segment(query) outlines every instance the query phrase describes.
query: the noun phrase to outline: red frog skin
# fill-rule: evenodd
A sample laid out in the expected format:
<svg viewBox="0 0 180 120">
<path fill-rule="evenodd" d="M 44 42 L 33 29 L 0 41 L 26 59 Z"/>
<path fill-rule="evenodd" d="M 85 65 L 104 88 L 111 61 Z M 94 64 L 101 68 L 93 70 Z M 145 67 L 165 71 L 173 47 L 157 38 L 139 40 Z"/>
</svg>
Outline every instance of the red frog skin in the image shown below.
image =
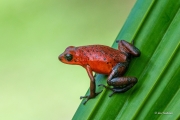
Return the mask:
<svg viewBox="0 0 180 120">
<path fill-rule="evenodd" d="M 121 93 L 125 92 L 134 86 L 137 82 L 138 81 L 136 77 L 133 77 L 123 76 L 127 70 L 130 61 L 132 57 L 139 57 L 140 55 L 140 50 L 137 48 L 131 43 L 129 43 L 123 40 L 118 40 L 118 50 L 110 47 L 109 46 L 99 45 L 95 45 L 81 46 L 77 47 L 71 46 L 67 47 L 63 53 L 58 57 L 61 62 L 68 64 L 75 65 L 79 65 L 85 68 L 87 72 L 90 79 L 90 95 L 86 96 L 81 96 L 80 99 L 85 98 L 86 98 L 85 102 L 82 104 L 86 104 L 86 102 L 90 99 L 95 97 L 100 93 L 103 91 L 99 92 L 96 93 L 96 88 L 95 79 L 93 75 L 93 71 L 97 73 L 108 75 L 107 82 L 108 86 L 101 84 L 97 86 L 102 86 L 108 89 L 114 91 L 108 96 L 112 96 L 115 93 Z M 113 85 L 113 88 L 108 87 Z"/>
</svg>

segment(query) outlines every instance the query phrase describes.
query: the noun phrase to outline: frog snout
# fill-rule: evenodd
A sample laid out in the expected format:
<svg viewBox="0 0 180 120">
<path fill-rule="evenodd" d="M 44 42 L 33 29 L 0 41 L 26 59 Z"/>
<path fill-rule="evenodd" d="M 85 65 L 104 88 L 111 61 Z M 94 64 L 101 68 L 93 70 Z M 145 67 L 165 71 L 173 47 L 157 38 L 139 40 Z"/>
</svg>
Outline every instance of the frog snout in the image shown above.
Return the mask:
<svg viewBox="0 0 180 120">
<path fill-rule="evenodd" d="M 58 58 L 61 62 L 62 61 L 62 54 L 58 56 Z"/>
</svg>

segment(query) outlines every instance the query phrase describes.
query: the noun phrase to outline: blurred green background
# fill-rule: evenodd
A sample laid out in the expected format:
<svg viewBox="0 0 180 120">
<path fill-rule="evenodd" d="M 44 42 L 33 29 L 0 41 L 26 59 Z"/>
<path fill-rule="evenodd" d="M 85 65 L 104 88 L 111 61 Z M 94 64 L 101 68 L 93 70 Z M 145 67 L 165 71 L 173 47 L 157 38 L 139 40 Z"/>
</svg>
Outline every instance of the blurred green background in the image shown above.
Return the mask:
<svg viewBox="0 0 180 120">
<path fill-rule="evenodd" d="M 85 94 L 89 86 L 89 79 L 87 73 L 83 68 L 78 66 L 66 65 L 58 61 L 58 55 L 63 52 L 66 47 L 70 45 L 77 46 L 93 44 L 102 44 L 111 46 L 127 17 L 136 0 L 124 0 L 102 1 L 103 0 L 96 1 L 70 0 L 72 1 L 62 0 L 1 0 L 0 3 L 0 120 L 50 120 L 71 119 L 80 103 L 79 97 Z"/>
</svg>

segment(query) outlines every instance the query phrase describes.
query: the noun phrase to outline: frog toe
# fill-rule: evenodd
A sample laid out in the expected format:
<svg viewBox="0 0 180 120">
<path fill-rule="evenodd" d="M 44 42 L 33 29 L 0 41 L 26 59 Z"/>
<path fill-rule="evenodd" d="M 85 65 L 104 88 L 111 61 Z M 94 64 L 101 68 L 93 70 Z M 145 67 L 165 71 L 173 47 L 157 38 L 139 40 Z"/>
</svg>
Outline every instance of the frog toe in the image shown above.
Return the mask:
<svg viewBox="0 0 180 120">
<path fill-rule="evenodd" d="M 101 84 L 97 86 L 101 86 L 112 91 L 114 91 L 108 96 L 111 97 L 115 92 L 116 94 L 116 90 L 113 88 L 111 88 L 102 84 Z"/>
<path fill-rule="evenodd" d="M 112 93 L 108 96 L 110 97 L 115 93 L 123 93 L 127 91 L 135 85 L 133 84 L 129 84 L 131 85 L 128 85 L 122 88 L 114 88 L 112 89 L 113 93 Z"/>
<path fill-rule="evenodd" d="M 89 97 L 87 96 L 80 96 L 80 99 L 87 98 Z"/>
<path fill-rule="evenodd" d="M 93 98 L 94 98 L 104 90 L 100 90 L 102 91 L 95 93 L 92 95 L 84 96 L 80 96 L 80 99 L 82 99 L 86 98 L 87 99 L 83 102 L 84 106 L 87 102 L 89 100 Z"/>
<path fill-rule="evenodd" d="M 84 106 L 90 98 L 89 96 L 80 96 L 80 99 L 88 98 L 83 102 Z"/>
<path fill-rule="evenodd" d="M 113 94 L 114 96 L 114 93 L 116 93 L 114 90 L 109 96 L 110 98 Z"/>
<path fill-rule="evenodd" d="M 84 106 L 90 98 L 87 98 L 83 103 Z"/>
<path fill-rule="evenodd" d="M 96 96 L 102 92 L 104 90 L 100 90 L 102 91 L 96 93 Z"/>
</svg>

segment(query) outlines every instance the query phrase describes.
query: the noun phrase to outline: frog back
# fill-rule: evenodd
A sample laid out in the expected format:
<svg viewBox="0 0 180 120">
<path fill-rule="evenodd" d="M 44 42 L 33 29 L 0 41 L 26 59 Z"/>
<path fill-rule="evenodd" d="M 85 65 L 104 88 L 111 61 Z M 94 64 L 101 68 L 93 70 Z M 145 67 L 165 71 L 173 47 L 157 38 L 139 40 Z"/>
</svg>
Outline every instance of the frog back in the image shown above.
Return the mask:
<svg viewBox="0 0 180 120">
<path fill-rule="evenodd" d="M 115 49 L 108 46 L 100 45 L 90 45 L 88 46 L 83 46 L 78 48 L 81 54 L 86 61 L 85 63 L 84 61 L 84 63 L 89 65 L 93 71 L 104 74 L 109 74 L 112 70 L 113 67 L 118 63 L 122 62 L 126 62 L 126 55 L 121 52 L 120 51 Z"/>
</svg>

